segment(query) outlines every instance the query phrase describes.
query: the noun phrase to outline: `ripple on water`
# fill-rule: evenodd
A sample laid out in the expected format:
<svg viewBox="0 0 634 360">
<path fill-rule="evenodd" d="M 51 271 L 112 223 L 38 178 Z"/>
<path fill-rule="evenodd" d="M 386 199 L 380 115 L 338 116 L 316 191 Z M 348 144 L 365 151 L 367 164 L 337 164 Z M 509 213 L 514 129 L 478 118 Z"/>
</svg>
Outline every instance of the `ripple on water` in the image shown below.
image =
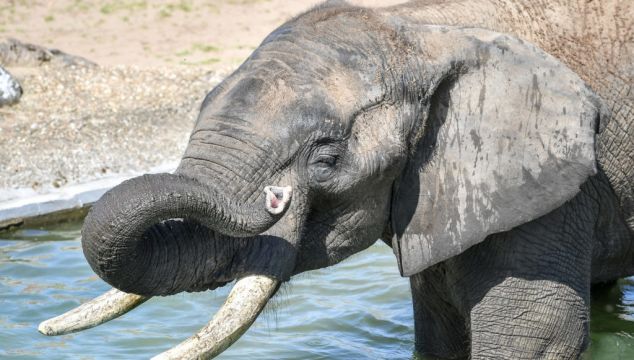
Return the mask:
<svg viewBox="0 0 634 360">
<path fill-rule="evenodd" d="M 66 358 L 99 359 L 143 359 L 174 346 L 204 326 L 228 294 L 229 287 L 206 293 L 185 294 L 153 299 L 121 318 L 99 327 L 84 332 L 57 337 L 46 337 L 36 332 L 38 322 L 68 310 L 107 290 L 108 286 L 96 277 L 87 264 L 81 250 L 79 224 L 75 223 L 43 229 L 29 229 L 0 234 L 0 358 L 31 359 Z M 285 284 L 247 334 L 218 358 L 229 359 L 259 358 L 268 359 L 411 359 L 414 345 L 412 313 L 408 282 L 399 276 L 394 257 L 389 248 L 380 243 L 334 267 L 304 274 Z M 594 300 L 592 326 L 592 359 L 634 358 L 634 281 L 625 279 L 607 296 Z"/>
</svg>

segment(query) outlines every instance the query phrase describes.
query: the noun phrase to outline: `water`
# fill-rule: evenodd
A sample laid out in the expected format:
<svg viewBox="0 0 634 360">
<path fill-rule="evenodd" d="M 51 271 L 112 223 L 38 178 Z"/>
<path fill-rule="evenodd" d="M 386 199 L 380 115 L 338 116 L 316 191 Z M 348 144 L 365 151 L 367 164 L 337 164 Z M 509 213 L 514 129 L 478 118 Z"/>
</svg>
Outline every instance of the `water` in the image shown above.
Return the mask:
<svg viewBox="0 0 634 360">
<path fill-rule="evenodd" d="M 84 260 L 79 243 L 79 223 L 60 225 L 45 229 L 26 229 L 11 233 L 0 233 L 0 359 L 144 359 L 170 348 L 194 333 L 208 321 L 228 293 L 229 286 L 214 292 L 180 295 L 152 299 L 121 318 L 85 332 L 57 337 L 46 337 L 35 331 L 39 322 L 68 310 L 108 289 L 106 285 L 94 275 Z M 414 359 L 413 321 L 408 282 L 399 276 L 393 255 L 387 245 L 378 244 L 336 266 L 297 277 L 282 289 L 248 332 L 219 358 L 228 359 L 262 358 L 267 359 Z M 634 359 L 634 280 L 625 279 L 593 300 L 591 329 L 593 344 L 588 357 L 595 359 Z"/>
</svg>

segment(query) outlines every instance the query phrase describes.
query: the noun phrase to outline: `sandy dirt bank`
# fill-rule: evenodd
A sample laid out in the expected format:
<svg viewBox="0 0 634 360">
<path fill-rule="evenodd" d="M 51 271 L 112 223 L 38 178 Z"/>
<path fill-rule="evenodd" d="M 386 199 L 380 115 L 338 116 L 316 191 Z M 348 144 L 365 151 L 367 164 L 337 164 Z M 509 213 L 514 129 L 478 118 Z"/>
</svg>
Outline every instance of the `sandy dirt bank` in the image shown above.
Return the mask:
<svg viewBox="0 0 634 360">
<path fill-rule="evenodd" d="M 14 37 L 27 42 L 60 49 L 92 60 L 101 65 L 133 65 L 149 67 L 181 65 L 190 66 L 203 66 L 209 70 L 222 70 L 233 67 L 240 63 L 255 49 L 265 36 L 288 19 L 324 1 L 312 0 L 218 0 L 212 1 L 190 0 L 4 0 L 0 6 L 0 36 Z M 364 6 L 384 6 L 405 2 L 401 0 L 355 0 L 348 3 Z"/>
</svg>

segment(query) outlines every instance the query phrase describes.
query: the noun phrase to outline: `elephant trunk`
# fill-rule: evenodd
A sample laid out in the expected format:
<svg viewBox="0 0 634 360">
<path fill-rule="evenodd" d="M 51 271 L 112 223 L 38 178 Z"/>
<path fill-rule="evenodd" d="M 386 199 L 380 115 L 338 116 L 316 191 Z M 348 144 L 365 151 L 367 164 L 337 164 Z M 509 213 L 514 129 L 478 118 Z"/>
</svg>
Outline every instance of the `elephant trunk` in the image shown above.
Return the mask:
<svg viewBox="0 0 634 360">
<path fill-rule="evenodd" d="M 208 283 L 208 257 L 213 255 L 215 249 L 207 249 L 217 243 L 212 241 L 217 232 L 234 236 L 248 236 L 258 234 L 269 229 L 285 212 L 268 211 L 269 197 L 284 197 L 279 191 L 266 190 L 266 201 L 259 198 L 261 204 L 247 204 L 240 206 L 208 186 L 186 176 L 171 174 L 155 174 L 142 176 L 128 180 L 107 192 L 93 207 L 86 218 L 82 231 L 82 245 L 85 256 L 93 270 L 105 281 L 122 291 L 142 295 L 166 295 L 184 291 L 195 291 L 204 290 L 220 284 Z"/>
</svg>

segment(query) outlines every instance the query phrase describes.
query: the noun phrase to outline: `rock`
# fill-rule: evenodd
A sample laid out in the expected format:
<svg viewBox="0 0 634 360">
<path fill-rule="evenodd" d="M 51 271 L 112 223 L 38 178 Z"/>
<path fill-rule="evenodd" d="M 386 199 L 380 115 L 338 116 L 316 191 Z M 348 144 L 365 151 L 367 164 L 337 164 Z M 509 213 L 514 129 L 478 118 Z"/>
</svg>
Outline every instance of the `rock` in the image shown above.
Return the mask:
<svg viewBox="0 0 634 360">
<path fill-rule="evenodd" d="M 5 41 L 0 43 L 0 64 L 7 66 L 38 66 L 49 63 L 48 64 L 64 66 L 86 66 L 90 67 L 98 65 L 93 62 L 81 57 L 68 54 L 56 49 L 50 49 L 40 46 L 21 42 L 18 40 L 9 38 Z"/>
<path fill-rule="evenodd" d="M 0 67 L 0 106 L 10 105 L 16 103 L 20 98 L 22 94 L 22 89 L 20 85 L 15 78 L 4 69 L 5 68 Z"/>
</svg>

